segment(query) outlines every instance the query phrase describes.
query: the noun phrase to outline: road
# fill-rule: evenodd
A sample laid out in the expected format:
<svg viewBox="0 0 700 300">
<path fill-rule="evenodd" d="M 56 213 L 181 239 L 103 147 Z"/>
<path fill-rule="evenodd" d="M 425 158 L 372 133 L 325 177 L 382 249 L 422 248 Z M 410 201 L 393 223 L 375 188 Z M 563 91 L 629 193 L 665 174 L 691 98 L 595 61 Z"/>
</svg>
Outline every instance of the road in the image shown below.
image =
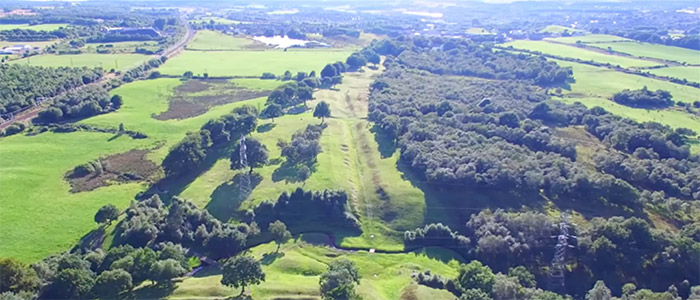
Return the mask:
<svg viewBox="0 0 700 300">
<path fill-rule="evenodd" d="M 98 80 L 94 82 L 66 91 L 48 99 L 39 105 L 15 115 L 13 119 L 0 124 L 0 132 L 15 122 L 25 122 L 37 117 L 39 112 L 48 107 L 53 100 L 66 94 L 67 93 L 80 90 L 86 87 L 102 83 L 113 78 L 120 79 L 122 75 L 116 75 L 110 72 Z M 186 26 L 187 31 L 182 40 L 154 57 L 164 56 L 170 58 L 179 53 L 180 50 L 184 49 L 184 46 L 191 41 L 195 34 L 186 18 L 182 18 L 182 20 Z"/>
</svg>

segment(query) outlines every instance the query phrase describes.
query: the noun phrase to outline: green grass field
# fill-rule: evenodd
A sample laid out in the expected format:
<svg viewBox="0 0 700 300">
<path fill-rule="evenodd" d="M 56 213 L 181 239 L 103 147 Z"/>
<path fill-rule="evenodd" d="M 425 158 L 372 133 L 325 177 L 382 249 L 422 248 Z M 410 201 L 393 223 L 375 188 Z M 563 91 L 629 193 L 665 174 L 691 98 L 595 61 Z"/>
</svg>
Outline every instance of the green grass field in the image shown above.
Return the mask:
<svg viewBox="0 0 700 300">
<path fill-rule="evenodd" d="M 669 109 L 661 110 L 649 109 L 651 110 L 633 108 L 618 104 L 610 100 L 602 98 L 568 98 L 554 97 L 553 99 L 572 104 L 576 102 L 580 102 L 590 108 L 597 106 L 604 108 L 605 110 L 614 114 L 640 122 L 657 122 L 675 128 L 688 128 L 700 133 L 700 117 L 694 116 L 681 110 Z"/>
<path fill-rule="evenodd" d="M 339 242 L 345 246 L 399 250 L 403 248 L 401 237 L 403 231 L 420 226 L 424 222 L 425 204 L 423 192 L 411 184 L 396 167 L 398 152 L 383 156 L 367 121 L 367 90 L 374 72 L 346 73 L 343 84 L 337 86 L 338 91 L 320 90 L 314 94 L 316 100 L 307 102 L 311 108 L 321 99 L 330 103 L 333 117 L 325 121 L 328 125 L 321 138 L 323 152 L 318 156 L 316 170 L 306 182 L 299 182 L 276 179 L 275 171 L 281 167 L 281 162 L 254 169 L 262 177 L 262 181 L 256 185 L 250 198 L 242 202 L 229 200 L 238 198 L 238 190 L 232 180 L 238 172 L 230 170 L 228 158 L 222 158 L 187 187 L 179 196 L 191 200 L 220 218 L 227 219 L 237 211 L 246 209 L 266 199 L 277 199 L 280 193 L 302 187 L 309 190 L 340 189 L 348 191 L 355 212 L 361 217 L 363 233 L 360 237 L 348 237 Z M 276 118 L 274 123 L 270 120 L 261 120 L 260 125 L 273 127 L 267 131 L 252 133 L 270 149 L 270 160 L 281 158 L 279 149 L 276 145 L 278 139 L 289 140 L 295 131 L 305 128 L 307 124 L 316 124 L 321 121 L 312 117 L 311 110 L 304 113 Z M 386 193 L 388 200 L 381 200 L 376 191 L 380 188 Z"/>
<path fill-rule="evenodd" d="M 563 43 L 576 44 L 577 41 L 581 41 L 583 43 L 599 43 L 604 42 L 627 41 L 633 41 L 626 38 L 610 35 L 598 34 L 591 34 L 589 35 L 577 36 L 565 37 L 549 38 L 545 38 L 545 40 L 549 40 Z"/>
<path fill-rule="evenodd" d="M 187 49 L 196 50 L 240 50 L 252 45 L 256 42 L 246 38 L 230 36 L 217 31 L 203 30 L 199 30 L 196 34 L 192 42 L 187 45 Z"/>
<path fill-rule="evenodd" d="M 267 300 L 278 299 L 320 299 L 318 283 L 320 274 L 324 273 L 328 263 L 335 258 L 345 257 L 355 262 L 362 278 L 356 290 L 365 299 L 384 300 L 407 299 L 421 299 L 450 300 L 456 299 L 449 292 L 431 289 L 426 287 L 417 287 L 410 277 L 413 272 L 421 272 L 428 269 L 451 279 L 457 276 L 458 261 L 448 252 L 434 248 L 415 253 L 397 254 L 382 254 L 363 252 L 350 252 L 333 250 L 326 247 L 315 246 L 298 241 L 285 244 L 278 255 L 274 255 L 275 245 L 271 243 L 252 248 L 250 254 L 263 261 L 263 270 L 266 274 L 266 280 L 259 285 L 250 287 L 251 296 L 255 299 Z M 224 298 L 238 295 L 240 291 L 220 285 L 221 276 L 220 271 L 215 268 L 208 268 L 199 276 L 182 279 L 167 297 L 171 299 L 203 299 Z M 143 286 L 135 291 L 135 295 L 150 296 L 159 294 L 147 286 Z M 406 294 L 421 296 L 430 296 L 430 298 L 410 298 Z"/>
<path fill-rule="evenodd" d="M 131 149 L 145 146 L 148 140 L 133 140 L 125 136 L 109 141 L 113 134 L 83 132 L 72 133 L 45 133 L 30 137 L 22 135 L 7 137 L 0 140 L 0 207 L 0 257 L 14 257 L 27 262 L 33 262 L 46 256 L 70 249 L 87 232 L 97 227 L 92 218 L 98 208 L 110 202 L 124 209 L 143 186 L 136 184 L 115 185 L 88 192 L 73 194 L 69 192 L 70 186 L 63 178 L 66 172 L 78 165 L 105 155 L 127 151 Z"/>
<path fill-rule="evenodd" d="M 116 70 L 125 70 L 131 68 L 148 59 L 149 56 L 138 54 L 105 54 L 85 53 L 87 54 L 69 55 L 57 55 L 47 54 L 39 55 L 12 61 L 9 63 L 16 64 L 26 64 L 35 66 L 56 67 L 101 67 L 108 71 L 113 68 Z"/>
<path fill-rule="evenodd" d="M 484 28 L 478 27 L 473 27 L 466 30 L 466 33 L 471 34 L 486 35 L 490 35 L 495 33 L 489 31 Z"/>
<path fill-rule="evenodd" d="M 571 33 L 578 32 L 586 32 L 583 30 L 578 29 L 557 25 L 548 25 L 543 29 L 539 32 L 548 33 L 561 33 L 565 31 L 567 31 Z"/>
<path fill-rule="evenodd" d="M 28 29 L 38 31 L 52 31 L 58 29 L 62 27 L 66 27 L 70 24 L 64 23 L 58 23 L 56 24 L 40 24 L 36 25 L 22 24 L 0 24 L 0 31 L 16 29 Z"/>
<path fill-rule="evenodd" d="M 85 47 L 81 49 L 92 53 L 96 52 L 98 46 L 104 49 L 107 49 L 113 52 L 124 53 L 133 53 L 137 47 L 139 48 L 143 48 L 148 50 L 155 51 L 160 47 L 157 42 L 153 41 L 140 41 L 138 42 L 131 41 L 127 42 L 101 43 L 87 43 Z M 110 46 L 112 47 L 105 47 Z"/>
<path fill-rule="evenodd" d="M 601 43 L 591 44 L 591 46 L 606 49 L 609 47 L 616 51 L 630 54 L 636 57 L 648 57 L 691 64 L 700 64 L 700 51 L 689 49 L 658 44 L 634 42 L 619 42 L 615 43 Z"/>
<path fill-rule="evenodd" d="M 554 60 L 561 66 L 573 68 L 575 83 L 572 83 L 570 89 L 565 93 L 573 93 L 578 97 L 611 98 L 612 95 L 624 89 L 640 89 L 645 86 L 653 90 L 661 89 L 671 92 L 674 100 L 689 103 L 700 100 L 700 89 L 692 87 L 641 76 L 619 72 L 602 67 L 591 66 L 572 62 L 558 60 Z"/>
<path fill-rule="evenodd" d="M 320 49 L 296 50 L 285 51 L 279 50 L 253 51 L 185 51 L 179 55 L 169 60 L 159 69 L 161 73 L 171 75 L 181 75 L 187 71 L 191 71 L 195 74 L 207 73 L 211 76 L 261 76 L 263 72 L 269 72 L 280 75 L 289 70 L 294 73 L 300 71 L 309 72 L 314 70 L 318 73 L 328 63 L 344 60 L 351 54 L 352 49 Z"/>
<path fill-rule="evenodd" d="M 613 65 L 619 65 L 626 68 L 631 67 L 644 67 L 658 65 L 660 64 L 658 63 L 637 59 L 619 56 L 609 55 L 572 46 L 552 43 L 544 41 L 517 40 L 500 45 L 505 47 L 512 46 L 517 49 L 523 49 L 531 51 L 538 51 L 544 54 L 555 55 L 570 58 L 576 58 L 588 61 L 589 60 L 601 63 L 609 63 Z"/>
<path fill-rule="evenodd" d="M 676 78 L 685 79 L 692 82 L 696 82 L 700 83 L 700 67 L 682 66 L 676 66 L 670 67 L 655 69 L 647 70 L 651 73 L 656 75 L 672 77 Z"/>
</svg>

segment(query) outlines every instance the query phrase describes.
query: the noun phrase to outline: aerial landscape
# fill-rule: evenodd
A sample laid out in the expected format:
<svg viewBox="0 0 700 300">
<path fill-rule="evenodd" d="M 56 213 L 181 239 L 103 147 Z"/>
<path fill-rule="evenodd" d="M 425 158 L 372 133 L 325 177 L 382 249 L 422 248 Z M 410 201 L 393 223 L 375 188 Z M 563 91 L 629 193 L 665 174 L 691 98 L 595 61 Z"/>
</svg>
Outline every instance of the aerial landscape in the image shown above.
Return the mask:
<svg viewBox="0 0 700 300">
<path fill-rule="evenodd" d="M 447 300 L 700 300 L 700 3 L 696 1 L 450 1 L 397 1 L 301 0 L 297 1 L 67 0 L 0 0 L 0 300 L 67 299 Z"/>
</svg>

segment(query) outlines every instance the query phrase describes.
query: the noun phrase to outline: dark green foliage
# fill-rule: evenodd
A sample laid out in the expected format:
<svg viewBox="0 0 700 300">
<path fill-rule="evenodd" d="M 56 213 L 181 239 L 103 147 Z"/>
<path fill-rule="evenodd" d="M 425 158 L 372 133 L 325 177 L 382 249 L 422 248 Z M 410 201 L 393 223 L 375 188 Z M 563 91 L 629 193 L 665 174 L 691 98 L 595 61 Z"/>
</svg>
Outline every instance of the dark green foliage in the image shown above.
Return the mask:
<svg viewBox="0 0 700 300">
<path fill-rule="evenodd" d="M 483 265 L 478 261 L 473 261 L 469 263 L 461 266 L 459 271 L 458 280 L 460 287 L 465 290 L 477 289 L 486 293 L 490 293 L 495 280 L 495 276 L 489 267 Z"/>
<path fill-rule="evenodd" d="M 54 280 L 47 288 L 43 294 L 42 298 L 55 299 L 91 299 L 91 292 L 95 283 L 94 275 L 91 271 L 83 269 L 65 269 L 58 272 Z"/>
<path fill-rule="evenodd" d="M 276 104 L 283 108 L 297 105 L 306 101 L 312 99 L 312 87 L 308 86 L 305 83 L 289 82 L 274 90 L 268 97 L 267 101 L 267 105 Z"/>
<path fill-rule="evenodd" d="M 110 223 L 118 218 L 120 212 L 119 210 L 116 206 L 112 204 L 108 204 L 100 208 L 94 217 L 95 222 L 101 224 L 106 223 Z"/>
<path fill-rule="evenodd" d="M 183 275 L 187 271 L 182 267 L 181 263 L 174 259 L 168 258 L 169 259 L 161 260 L 157 261 L 151 265 L 149 272 L 150 274 L 150 278 L 160 284 L 170 281 L 172 279 Z"/>
<path fill-rule="evenodd" d="M 304 131 L 298 131 L 292 135 L 291 143 L 281 141 L 277 144 L 281 149 L 281 155 L 285 157 L 288 164 L 294 165 L 304 163 L 313 164 L 316 160 L 317 155 L 322 151 L 320 143 L 320 138 L 325 126 L 319 125 L 308 125 Z"/>
<path fill-rule="evenodd" d="M 333 77 L 339 74 L 336 69 L 332 64 L 328 64 L 322 69 L 321 73 L 320 73 L 322 78 L 331 77 Z"/>
<path fill-rule="evenodd" d="M 276 79 L 276 77 L 273 73 L 265 72 L 265 74 L 264 72 L 260 78 L 263 79 Z"/>
<path fill-rule="evenodd" d="M 459 299 L 462 300 L 489 300 L 493 299 L 489 296 L 489 293 L 487 293 L 479 289 L 468 289 L 464 291 L 462 295 Z"/>
<path fill-rule="evenodd" d="M 209 146 L 209 132 L 205 130 L 195 133 L 191 132 L 187 133 L 186 137 L 172 148 L 164 160 L 162 165 L 167 175 L 177 175 L 184 171 L 197 168 L 206 157 L 207 149 Z"/>
<path fill-rule="evenodd" d="M 418 228 L 413 231 L 406 231 L 404 235 L 404 243 L 408 249 L 429 246 L 437 246 L 454 249 L 459 251 L 469 245 L 470 241 L 469 238 L 462 236 L 457 233 L 452 231 L 448 226 L 439 223 L 437 224 L 431 224 L 427 225 L 423 228 Z"/>
<path fill-rule="evenodd" d="M 63 92 L 98 80 L 102 75 L 103 71 L 100 69 L 60 67 L 61 68 L 50 68 L 34 66 L 28 66 L 24 64 L 3 64 L 0 68 L 0 114 L 18 111 L 31 105 L 42 98 L 53 97 Z"/>
<path fill-rule="evenodd" d="M 21 132 L 25 130 L 26 129 L 26 125 L 24 123 L 20 122 L 16 122 L 7 127 L 2 134 L 4 136 L 10 136 Z"/>
<path fill-rule="evenodd" d="M 321 118 L 322 119 L 322 123 L 324 122 L 326 117 L 330 117 L 331 116 L 331 112 L 330 107 L 328 103 L 324 101 L 320 101 L 316 106 L 313 113 L 313 116 L 317 118 Z"/>
<path fill-rule="evenodd" d="M 276 252 L 279 252 L 280 245 L 292 238 L 291 233 L 287 229 L 286 225 L 278 220 L 274 222 L 269 224 L 268 229 L 274 240 L 277 244 L 277 248 Z"/>
<path fill-rule="evenodd" d="M 39 279 L 35 271 L 24 263 L 11 258 L 0 258 L 0 293 L 9 292 L 13 292 L 17 293 L 24 292 L 35 292 L 40 284 Z"/>
<path fill-rule="evenodd" d="M 524 266 L 519 266 L 514 268 L 510 268 L 508 271 L 508 276 L 517 278 L 518 282 L 524 287 L 530 288 L 534 288 L 537 283 L 533 274 L 528 271 Z"/>
<path fill-rule="evenodd" d="M 40 113 L 35 121 L 48 124 L 55 123 L 64 120 L 90 117 L 98 114 L 110 112 L 117 109 L 112 102 L 107 88 L 102 86 L 89 86 L 85 88 L 77 91 L 72 91 L 56 98 L 48 109 Z M 115 100 L 120 107 L 119 101 Z"/>
<path fill-rule="evenodd" d="M 110 101 L 112 105 L 115 109 L 119 109 L 123 104 L 123 100 L 121 96 L 114 94 L 110 99 Z"/>
<path fill-rule="evenodd" d="M 279 104 L 275 103 L 271 103 L 266 106 L 261 112 L 261 116 L 269 118 L 273 119 L 272 120 L 272 122 L 274 122 L 274 118 L 284 115 L 282 108 Z"/>
<path fill-rule="evenodd" d="M 318 231 L 320 224 L 325 224 L 334 228 L 344 228 L 355 229 L 359 228 L 359 222 L 349 211 L 347 194 L 342 191 L 337 191 L 325 190 L 321 192 L 308 192 L 298 188 L 290 194 L 285 192 L 280 195 L 276 202 L 268 200 L 264 201 L 254 208 L 254 219 L 259 224 L 269 224 L 276 220 L 282 221 L 290 228 L 313 228 Z"/>
<path fill-rule="evenodd" d="M 645 86 L 641 89 L 637 90 L 632 90 L 626 89 L 613 95 L 613 101 L 617 102 L 617 103 L 633 107 L 641 107 L 654 108 L 665 107 L 673 105 L 672 97 L 670 92 L 662 90 L 652 91 Z"/>
<path fill-rule="evenodd" d="M 311 173 L 311 172 L 310 168 L 305 165 L 302 165 L 298 167 L 297 173 L 297 177 L 301 182 L 305 181 L 310 177 Z"/>
<path fill-rule="evenodd" d="M 350 70 L 357 70 L 367 64 L 367 60 L 364 56 L 357 52 L 352 54 L 347 58 L 346 63 L 348 66 Z"/>
<path fill-rule="evenodd" d="M 360 283 L 360 276 L 356 267 L 353 262 L 343 258 L 342 258 L 331 261 L 326 272 L 322 274 L 319 282 L 321 295 L 324 300 L 340 300 L 359 299 L 359 297 L 355 291 L 355 285 Z"/>
<path fill-rule="evenodd" d="M 250 137 L 245 139 L 245 151 L 247 159 L 248 167 L 250 168 L 249 172 L 253 172 L 253 168 L 260 167 L 264 166 L 268 162 L 269 154 L 267 147 L 255 138 Z M 230 162 L 231 160 L 231 169 L 239 169 L 245 167 L 241 165 L 240 155 L 241 146 L 239 142 L 231 153 Z"/>
<path fill-rule="evenodd" d="M 93 289 L 95 295 L 104 299 L 115 299 L 120 293 L 128 291 L 133 288 L 132 276 L 127 272 L 118 268 L 117 270 L 107 271 L 102 272 L 96 279 Z"/>
<path fill-rule="evenodd" d="M 240 255 L 225 261 L 222 268 L 222 278 L 221 283 L 227 286 L 231 286 L 235 288 L 241 287 L 241 294 L 243 294 L 246 286 L 258 284 L 265 281 L 265 275 L 261 268 L 260 262 L 254 259 L 253 257 L 245 255 Z"/>
</svg>

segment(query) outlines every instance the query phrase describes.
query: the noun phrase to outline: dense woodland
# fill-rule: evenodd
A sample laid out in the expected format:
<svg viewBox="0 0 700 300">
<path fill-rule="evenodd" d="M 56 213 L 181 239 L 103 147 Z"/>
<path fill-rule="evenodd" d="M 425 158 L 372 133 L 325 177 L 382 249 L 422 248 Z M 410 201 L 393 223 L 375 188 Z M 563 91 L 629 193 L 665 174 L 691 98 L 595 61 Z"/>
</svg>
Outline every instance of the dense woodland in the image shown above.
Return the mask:
<svg viewBox="0 0 700 300">
<path fill-rule="evenodd" d="M 33 66 L 29 66 L 17 64 L 13 65 L 4 64 L 0 66 L 0 114 L 4 114 L 17 111 L 32 105 L 45 98 L 52 97 L 67 91 L 95 81 L 101 78 L 103 73 L 102 69 L 80 68 L 70 68 L 66 67 L 56 68 L 50 68 Z"/>
<path fill-rule="evenodd" d="M 590 228 L 580 231 L 575 256 L 576 267 L 568 272 L 567 278 L 587 283 L 570 286 L 569 294 L 582 295 L 597 279 L 603 279 L 618 295 L 624 283 L 632 282 L 639 287 L 660 291 L 674 284 L 685 298 L 691 291 L 687 282 L 697 282 L 698 273 L 685 267 L 697 264 L 698 240 L 693 228 L 697 227 L 695 200 L 700 200 L 700 158 L 690 155 L 685 140 L 696 133 L 686 129 L 673 130 L 657 123 L 638 123 L 612 115 L 600 108 L 587 109 L 581 105 L 565 105 L 551 100 L 536 80 L 511 80 L 511 76 L 494 80 L 492 74 L 466 73 L 472 77 L 439 76 L 434 74 L 461 74 L 439 69 L 435 63 L 417 63 L 415 59 L 405 59 L 408 50 L 397 50 L 384 62 L 387 69 L 372 85 L 370 97 L 370 117 L 397 145 L 401 153 L 399 164 L 405 164 L 433 186 L 455 191 L 460 189 L 509 190 L 535 205 L 538 192 L 565 206 L 572 202 L 619 207 L 634 211 L 647 207 L 660 212 L 685 228 L 677 234 L 655 229 L 645 219 L 617 217 L 592 219 Z M 550 217 L 537 213 L 515 213 L 483 211 L 452 230 L 443 225 L 432 225 L 406 233 L 405 242 L 407 247 L 439 245 L 456 249 L 465 256 L 481 260 L 495 270 L 505 272 L 510 268 L 523 264 L 541 280 L 548 274 L 536 271 L 548 264 L 556 240 L 550 237 L 558 233 Z M 421 61 L 439 62 L 447 59 L 470 69 L 481 69 L 489 60 L 475 60 L 455 52 L 435 50 L 433 43 L 432 50 L 421 53 Z M 668 92 L 622 91 L 615 97 L 638 100 L 637 94 L 663 97 Z M 598 142 L 578 141 L 560 133 L 568 130 L 586 131 Z M 581 158 L 578 147 L 598 147 L 593 158 Z M 417 49 L 416 41 L 404 40 L 392 49 Z M 388 42 L 372 45 L 378 53 L 382 53 Z M 685 207 L 686 213 L 675 214 L 669 207 Z M 531 61 L 531 57 L 510 55 L 509 59 Z M 660 269 L 666 270 L 663 276 L 656 276 Z M 508 75 L 513 70 L 504 68 L 503 73 Z"/>
</svg>

